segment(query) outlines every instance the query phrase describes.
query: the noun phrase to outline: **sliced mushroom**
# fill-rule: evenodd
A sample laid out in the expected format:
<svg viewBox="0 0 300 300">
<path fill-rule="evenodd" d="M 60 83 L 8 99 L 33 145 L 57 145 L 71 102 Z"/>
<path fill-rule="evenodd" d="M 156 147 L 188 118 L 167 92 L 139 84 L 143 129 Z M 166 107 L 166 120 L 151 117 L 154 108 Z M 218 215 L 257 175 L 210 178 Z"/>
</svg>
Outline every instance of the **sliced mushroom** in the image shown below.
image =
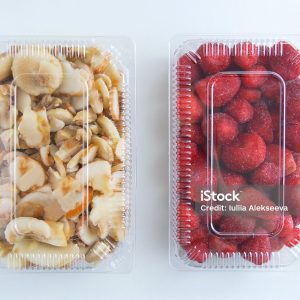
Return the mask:
<svg viewBox="0 0 300 300">
<path fill-rule="evenodd" d="M 64 232 L 67 240 L 68 240 L 73 236 L 75 235 L 76 227 L 75 223 L 73 221 L 69 220 L 68 219 L 64 217 L 64 218 L 59 221 L 62 222 L 64 226 Z"/>
<path fill-rule="evenodd" d="M 78 245 L 71 243 L 67 244 L 66 247 L 57 247 L 32 240 L 21 240 L 15 244 L 12 251 L 13 253 L 13 257 L 17 258 L 21 257 L 27 261 L 31 264 L 44 268 L 58 268 L 67 267 L 75 261 L 80 260 L 80 254 Z"/>
<path fill-rule="evenodd" d="M 8 129 L 4 131 L 0 134 L 0 139 L 3 146 L 5 150 L 6 151 L 8 152 L 14 150 L 15 148 L 19 148 L 19 141 L 17 136 L 15 141 L 15 138 L 14 140 L 15 135 L 14 133 L 14 129 Z"/>
<path fill-rule="evenodd" d="M 44 170 L 40 163 L 26 156 L 18 156 L 11 164 L 10 173 L 18 189 L 23 192 L 37 186 L 43 186 L 45 181 L 46 177 Z M 15 174 L 15 179 L 14 177 Z"/>
<path fill-rule="evenodd" d="M 103 73 L 99 73 L 101 74 L 96 74 L 95 77 L 96 81 L 99 78 L 103 79 L 103 81 L 104 81 L 106 85 L 109 90 L 112 88 L 112 82 L 109 76 Z"/>
<path fill-rule="evenodd" d="M 38 105 L 38 106 L 42 108 L 44 107 L 48 110 L 56 108 L 62 105 L 62 99 L 53 96 L 48 94 L 49 95 L 44 95 Z"/>
<path fill-rule="evenodd" d="M 113 86 L 119 87 L 120 84 L 122 80 L 122 76 L 120 72 L 117 69 L 115 65 L 110 63 L 105 69 L 104 72 L 107 76 L 109 76 L 112 81 Z"/>
<path fill-rule="evenodd" d="M 72 107 L 77 111 L 84 110 L 87 108 L 88 104 L 88 99 L 86 95 L 81 95 L 83 96 L 76 96 L 72 97 L 71 102 Z"/>
<path fill-rule="evenodd" d="M 22 138 L 29 147 L 34 148 L 39 148 L 46 145 L 50 144 L 50 126 L 48 122 L 46 110 L 44 109 L 38 111 L 34 111 L 27 107 L 24 112 L 19 125 L 18 130 Z"/>
<path fill-rule="evenodd" d="M 88 127 L 82 128 L 77 129 L 75 138 L 79 141 L 85 145 L 88 145 L 90 143 L 92 134 L 90 127 L 89 125 Z"/>
<path fill-rule="evenodd" d="M 56 189 L 58 186 L 60 182 L 63 178 L 60 174 L 60 173 L 56 171 L 51 168 L 49 168 L 48 171 L 48 176 L 49 182 L 51 185 L 52 189 Z"/>
<path fill-rule="evenodd" d="M 91 140 L 93 144 L 97 145 L 98 149 L 98 157 L 99 157 L 109 162 L 113 162 L 114 158 L 114 156 L 112 148 L 108 142 L 105 139 L 94 135 Z"/>
<path fill-rule="evenodd" d="M 55 155 L 54 157 L 53 157 L 56 169 L 61 177 L 65 177 L 66 175 L 66 170 L 63 162 L 60 157 L 59 157 Z"/>
<path fill-rule="evenodd" d="M 11 105 L 9 96 L 4 96 L 0 94 L 0 128 L 5 130 L 13 127 L 15 122 L 15 119 L 17 119 L 17 111 L 13 105 Z"/>
<path fill-rule="evenodd" d="M 78 222 L 76 228 L 77 235 L 78 235 L 82 242 L 86 245 L 90 246 L 94 244 L 99 238 L 97 234 L 97 230 L 88 226 L 87 218 L 83 217 L 81 217 Z"/>
<path fill-rule="evenodd" d="M 75 137 L 69 139 L 64 142 L 63 143 L 58 150 L 55 155 L 59 158 L 64 162 L 65 162 L 69 161 L 71 157 L 79 151 L 82 147 L 81 143 L 77 140 L 76 141 Z"/>
<path fill-rule="evenodd" d="M 124 220 L 124 213 L 125 209 L 124 198 L 124 193 L 115 193 L 109 196 L 108 195 L 94 196 L 92 204 L 92 209 L 90 213 L 90 221 L 94 226 L 98 226 L 101 239 L 105 239 L 109 235 L 115 239 L 116 241 L 120 241 L 124 239 L 124 227 L 125 229 Z"/>
<path fill-rule="evenodd" d="M 72 64 L 67 61 L 63 61 L 62 64 L 63 72 L 64 74 L 62 83 L 56 91 L 56 93 L 61 94 L 65 94 L 73 96 L 78 96 L 83 94 L 85 90 L 85 84 L 87 81 L 88 75 L 86 71 L 87 70 L 81 69 L 73 68 Z"/>
<path fill-rule="evenodd" d="M 0 94 L 1 94 L 5 96 L 14 96 L 14 90 L 12 85 L 10 84 L 1 84 L 0 87 Z"/>
<path fill-rule="evenodd" d="M 115 171 L 117 172 L 113 172 L 111 178 L 111 185 L 114 192 L 122 192 L 123 190 L 124 183 L 125 177 L 124 171 Z"/>
<path fill-rule="evenodd" d="M 0 55 L 0 81 L 2 81 L 6 79 L 11 76 L 12 73 L 11 68 L 13 61 L 13 57 L 9 55 L 6 53 Z"/>
<path fill-rule="evenodd" d="M 24 113 L 26 109 L 30 109 L 31 107 L 31 99 L 30 95 L 23 91 L 22 89 L 18 88 L 17 87 L 16 103 L 17 109 L 22 113 Z"/>
<path fill-rule="evenodd" d="M 13 201 L 11 198 L 12 195 L 7 195 L 7 197 L 1 198 L 0 201 L 0 229 L 2 229 L 6 227 L 6 226 L 9 222 L 12 216 L 13 212 Z"/>
<path fill-rule="evenodd" d="M 124 161 L 125 151 L 125 140 L 122 138 L 121 138 L 116 145 L 115 150 L 115 156 L 118 160 L 123 161 Z"/>
<path fill-rule="evenodd" d="M 69 126 L 66 127 L 56 132 L 55 137 L 55 143 L 57 146 L 61 146 L 61 144 L 67 140 L 71 139 L 76 133 L 77 128 L 73 128 Z"/>
<path fill-rule="evenodd" d="M 52 55 L 47 53 L 42 53 L 44 54 L 31 56 L 29 55 L 19 55 L 15 57 L 13 62 L 12 67 L 13 76 L 16 82 L 17 86 L 24 90 L 26 92 L 31 95 L 37 96 L 43 94 L 50 94 L 59 87 L 62 81 L 63 76 L 63 72 L 61 64 L 57 58 Z"/>
<path fill-rule="evenodd" d="M 90 91 L 89 96 L 89 104 L 94 112 L 97 114 L 99 114 L 103 112 L 103 104 L 100 98 L 99 94 L 97 90 L 94 89 Z"/>
<path fill-rule="evenodd" d="M 83 110 L 78 112 L 73 119 L 73 123 L 80 126 L 84 126 L 88 123 L 94 122 L 97 118 L 97 117 L 96 113 L 91 110 L 85 111 L 87 110 Z"/>
<path fill-rule="evenodd" d="M 109 90 L 105 82 L 102 78 L 98 78 L 95 82 L 95 86 L 98 91 L 99 92 L 103 99 L 103 104 L 105 109 L 108 109 L 109 107 Z"/>
<path fill-rule="evenodd" d="M 97 121 L 99 125 L 103 131 L 104 135 L 116 142 L 120 139 L 120 135 L 113 121 L 103 115 L 102 115 L 98 117 Z"/>
<path fill-rule="evenodd" d="M 63 223 L 49 221 L 45 221 L 30 217 L 21 217 L 11 220 L 7 226 L 5 232 L 5 238 L 11 245 L 25 238 L 31 238 L 41 242 L 49 244 L 60 247 L 66 247 L 67 243 L 65 235 L 63 229 Z"/>
<path fill-rule="evenodd" d="M 96 145 L 91 144 L 85 149 L 83 149 L 76 154 L 68 163 L 67 165 L 67 169 L 71 170 L 78 166 L 79 163 L 83 165 L 94 160 L 96 156 L 98 148 Z"/>
<path fill-rule="evenodd" d="M 0 241 L 0 257 L 4 257 L 8 255 L 11 251 L 12 250 L 12 246 L 6 243 Z"/>
<path fill-rule="evenodd" d="M 47 116 L 48 116 L 51 129 L 51 132 L 55 132 L 61 129 L 72 122 L 73 118 L 73 116 L 69 111 L 69 110 L 61 108 L 54 108 L 56 109 L 52 109 L 47 112 Z"/>
<path fill-rule="evenodd" d="M 92 187 L 95 191 L 99 191 L 105 194 L 111 193 L 110 179 L 111 175 L 111 168 L 110 164 L 106 161 L 102 160 L 98 160 L 90 163 L 89 164 L 84 166 L 77 172 L 76 177 L 77 181 L 82 182 L 82 184 L 86 185 L 87 184 Z"/>
<path fill-rule="evenodd" d="M 119 100 L 118 92 L 116 88 L 115 87 L 111 89 L 109 95 L 109 110 L 113 120 L 119 120 L 120 118 Z"/>
<path fill-rule="evenodd" d="M 106 52 L 103 52 L 92 56 L 91 59 L 90 63 L 94 73 L 101 73 L 108 65 L 110 61 L 111 57 L 110 53 Z"/>
</svg>

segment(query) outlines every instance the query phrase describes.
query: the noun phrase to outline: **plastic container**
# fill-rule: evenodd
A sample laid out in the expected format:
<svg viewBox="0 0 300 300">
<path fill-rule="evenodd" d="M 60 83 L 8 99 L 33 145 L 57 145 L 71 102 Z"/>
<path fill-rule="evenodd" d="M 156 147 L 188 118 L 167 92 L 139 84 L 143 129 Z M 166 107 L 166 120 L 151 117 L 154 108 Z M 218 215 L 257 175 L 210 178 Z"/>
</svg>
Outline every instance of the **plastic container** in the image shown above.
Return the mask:
<svg viewBox="0 0 300 300">
<path fill-rule="evenodd" d="M 227 36 L 194 36 L 174 39 L 171 44 L 170 65 L 170 195 L 170 260 L 172 265 L 179 269 L 262 269 L 267 270 L 294 267 L 299 256 L 300 221 L 300 39 L 294 36 L 279 38 L 262 38 Z"/>
<path fill-rule="evenodd" d="M 134 183 L 135 163 L 133 149 L 134 138 L 135 82 L 135 51 L 133 43 L 129 39 L 120 37 L 56 38 L 25 38 L 4 38 L 0 43 L 1 54 L 0 59 L 1 152 L 0 221 L 0 245 L 1 267 L 21 271 L 74 271 L 125 272 L 130 270 L 133 261 L 134 229 Z"/>
</svg>

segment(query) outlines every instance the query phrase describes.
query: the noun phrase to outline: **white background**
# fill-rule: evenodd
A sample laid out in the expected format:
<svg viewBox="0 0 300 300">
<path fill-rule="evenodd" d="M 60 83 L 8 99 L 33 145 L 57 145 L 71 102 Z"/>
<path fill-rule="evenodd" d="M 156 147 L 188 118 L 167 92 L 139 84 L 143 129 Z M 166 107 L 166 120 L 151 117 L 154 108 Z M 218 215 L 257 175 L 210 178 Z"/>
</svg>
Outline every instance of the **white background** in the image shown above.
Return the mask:
<svg viewBox="0 0 300 300">
<path fill-rule="evenodd" d="M 168 264 L 168 175 L 167 167 L 168 151 L 168 42 L 173 35 L 185 33 L 300 33 L 300 0 L 256 0 L 248 1 L 236 0 L 200 0 L 190 1 L 184 0 L 154 1 L 129 0 L 123 1 L 111 0 L 93 1 L 87 0 L 75 1 L 52 0 L 46 1 L 6 1 L 0 1 L 0 32 L 4 35 L 100 35 L 105 34 L 124 35 L 134 38 L 137 48 L 137 104 L 138 180 L 136 222 L 136 260 L 134 269 L 131 273 L 123 275 L 90 274 L 10 274 L 0 273 L 0 299 L 8 299 L 102 299 L 227 299 L 290 299 L 299 297 L 300 273 L 276 272 L 265 273 L 245 272 L 209 272 L 191 273 L 174 271 Z"/>
</svg>

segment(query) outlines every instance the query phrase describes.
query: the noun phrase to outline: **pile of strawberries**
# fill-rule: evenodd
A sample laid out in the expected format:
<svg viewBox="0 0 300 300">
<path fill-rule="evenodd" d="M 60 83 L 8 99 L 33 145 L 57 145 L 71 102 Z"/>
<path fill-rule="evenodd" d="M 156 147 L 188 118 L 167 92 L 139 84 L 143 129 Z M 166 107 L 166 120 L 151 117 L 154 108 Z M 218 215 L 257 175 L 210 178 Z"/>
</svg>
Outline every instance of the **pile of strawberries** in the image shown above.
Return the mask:
<svg viewBox="0 0 300 300">
<path fill-rule="evenodd" d="M 281 250 L 284 246 L 293 247 L 300 241 L 300 230 L 297 226 L 300 222 L 300 52 L 287 42 L 280 42 L 270 47 L 258 45 L 248 42 L 240 42 L 229 48 L 225 43 L 203 43 L 196 52 L 189 52 L 180 57 L 177 66 L 177 79 L 178 85 L 177 110 L 180 127 L 177 147 L 179 180 L 177 189 L 180 200 L 177 209 L 178 241 L 190 259 L 201 263 L 205 262 L 211 253 L 224 257 L 229 257 L 236 253 L 255 264 L 261 265 L 269 261 L 272 253 Z M 282 204 L 283 197 L 288 210 L 286 213 L 278 212 L 267 213 L 259 212 L 229 213 L 215 212 L 208 217 L 208 213 L 200 210 L 200 192 L 207 189 L 219 192 L 242 191 L 239 203 L 248 208 L 252 205 L 274 207 Z M 286 109 L 286 120 L 284 120 L 284 105 Z M 211 224 L 216 232 L 212 234 Z"/>
</svg>

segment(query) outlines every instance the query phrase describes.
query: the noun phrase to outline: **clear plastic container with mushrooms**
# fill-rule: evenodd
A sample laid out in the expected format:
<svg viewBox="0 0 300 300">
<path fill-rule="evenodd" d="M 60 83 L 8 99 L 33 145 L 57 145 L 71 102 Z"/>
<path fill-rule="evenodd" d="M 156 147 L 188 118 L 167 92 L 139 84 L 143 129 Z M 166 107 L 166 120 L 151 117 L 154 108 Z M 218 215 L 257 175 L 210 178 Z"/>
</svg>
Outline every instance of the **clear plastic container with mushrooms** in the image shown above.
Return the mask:
<svg viewBox="0 0 300 300">
<path fill-rule="evenodd" d="M 134 93 L 133 87 L 129 85 L 130 78 L 134 78 L 134 48 L 127 39 L 117 41 L 117 47 L 107 38 L 98 38 L 87 41 L 79 38 L 76 42 L 63 40 L 7 41 L 1 43 L 2 53 L 0 57 L 0 262 L 3 267 L 21 270 L 82 270 L 111 271 L 126 270 L 131 266 L 132 240 L 132 201 L 131 190 L 133 174 L 132 145 L 132 112 Z"/>
</svg>

